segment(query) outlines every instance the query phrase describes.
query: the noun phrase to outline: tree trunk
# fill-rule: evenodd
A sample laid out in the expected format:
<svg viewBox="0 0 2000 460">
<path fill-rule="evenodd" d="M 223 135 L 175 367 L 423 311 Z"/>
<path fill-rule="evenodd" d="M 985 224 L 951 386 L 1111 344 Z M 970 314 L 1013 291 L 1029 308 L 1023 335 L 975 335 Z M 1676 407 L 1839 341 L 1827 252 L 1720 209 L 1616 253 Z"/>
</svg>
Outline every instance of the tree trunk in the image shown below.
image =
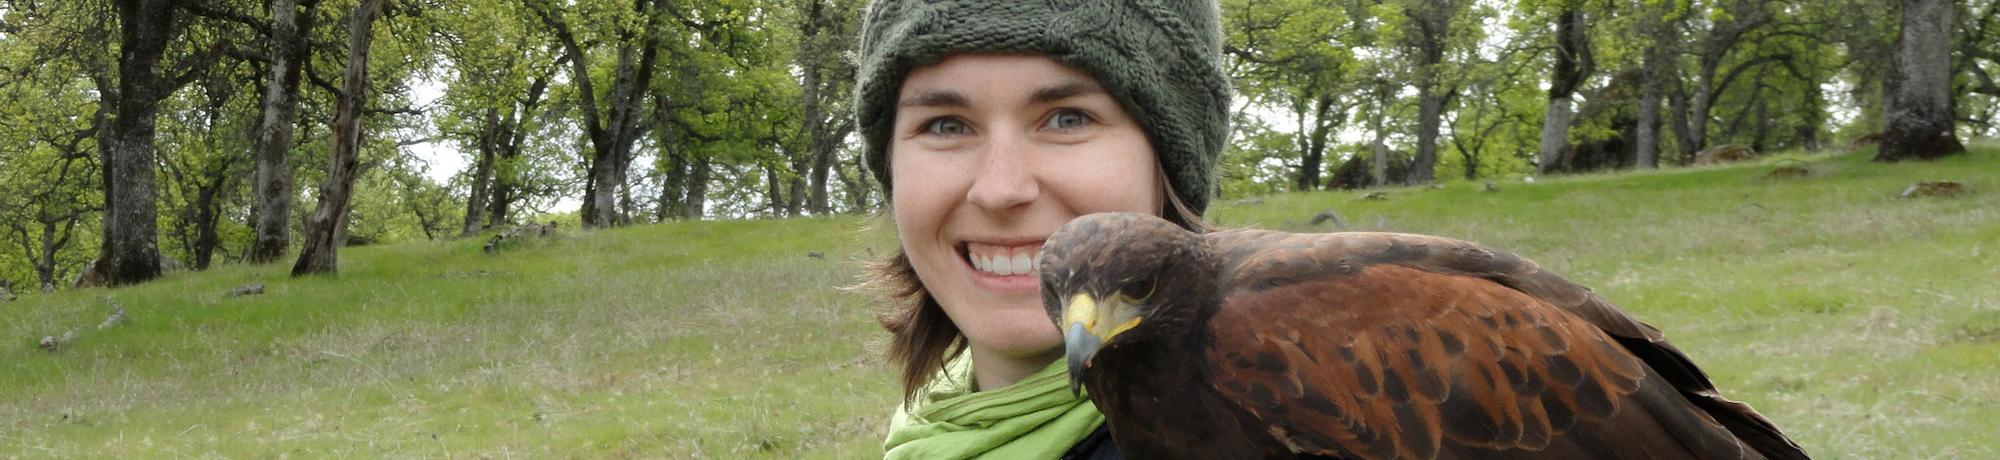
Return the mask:
<svg viewBox="0 0 2000 460">
<path fill-rule="evenodd" d="M 56 291 L 55 261 L 54 256 L 59 247 L 53 244 L 55 237 L 55 225 L 51 222 L 42 222 L 41 250 L 34 267 L 37 274 L 41 292 L 47 293 Z M 66 241 L 69 225 L 65 225 L 63 237 Z"/>
<path fill-rule="evenodd" d="M 1435 178 L 1435 166 L 1437 162 L 1437 142 L 1442 114 L 1447 95 L 1437 93 L 1438 89 L 1434 83 L 1431 89 L 1419 89 L 1419 110 L 1417 144 L 1417 150 L 1409 176 L 1404 180 L 1408 184 L 1421 184 L 1433 182 Z"/>
<path fill-rule="evenodd" d="M 705 155 L 697 155 L 691 166 L 688 178 L 686 196 L 684 200 L 683 217 L 689 220 L 699 220 L 705 216 L 705 209 L 706 195 L 711 173 L 711 159 Z"/>
<path fill-rule="evenodd" d="M 1443 110 L 1455 89 L 1447 88 L 1443 81 L 1441 69 L 1453 18 L 1462 6 L 1441 0 L 1425 0 L 1405 8 L 1404 14 L 1411 19 L 1410 46 L 1417 59 L 1415 63 L 1415 84 L 1418 94 L 1418 106 L 1416 152 L 1408 176 L 1403 179 L 1408 184 L 1430 183 L 1435 180 L 1438 137 Z"/>
<path fill-rule="evenodd" d="M 1494 91 L 1489 83 L 1473 87 L 1471 92 L 1478 97 L 1472 103 L 1477 104 L 1471 114 L 1467 115 L 1462 108 L 1455 118 L 1462 121 L 1469 116 L 1472 121 L 1471 126 L 1476 132 L 1470 135 L 1459 132 L 1459 128 L 1463 124 L 1456 121 L 1446 124 L 1453 128 L 1450 137 L 1465 166 L 1463 178 L 1468 181 L 1479 179 L 1479 167 L 1484 149 L 1493 132 L 1512 123 L 1503 113 L 1490 119 L 1488 115 L 1490 110 L 1500 110 L 1504 102 Z"/>
<path fill-rule="evenodd" d="M 1697 153 L 1707 146 L 1708 122 L 1711 115 L 1713 99 L 1713 70 L 1707 70 L 1701 75 L 1697 76 L 1696 88 L 1692 97 L 1689 114 L 1686 120 L 1688 124 L 1686 128 L 1687 138 L 1681 144 L 1682 154 L 1690 163 Z"/>
<path fill-rule="evenodd" d="M 1718 82 L 1717 75 L 1724 60 L 1749 32 L 1771 23 L 1772 16 L 1764 1 L 1736 1 L 1726 5 L 1731 15 L 1725 20 L 1710 21 L 1707 36 L 1702 41 L 1692 94 L 1677 93 L 1673 102 L 1679 113 L 1675 116 L 1680 122 L 1675 131 L 1683 163 L 1691 162 L 1696 153 L 1707 147 L 1708 124 L 1715 98 L 1725 89 L 1734 73 Z M 1747 63 L 1739 66 L 1738 70 L 1748 67 Z"/>
<path fill-rule="evenodd" d="M 810 192 L 808 188 L 808 175 L 812 156 L 816 153 L 808 148 L 802 151 L 792 152 L 789 171 L 785 171 L 789 177 L 787 191 L 785 198 L 785 216 L 800 216 L 805 206 L 807 196 Z"/>
<path fill-rule="evenodd" d="M 846 164 L 842 163 L 835 168 L 833 179 L 838 181 L 847 195 L 844 203 L 849 207 L 848 212 L 861 212 L 865 207 L 866 200 L 861 198 L 866 196 L 865 180 L 857 180 L 856 175 L 849 174 L 846 168 Z"/>
<path fill-rule="evenodd" d="M 551 66 L 530 81 L 527 95 L 511 113 L 501 121 L 501 127 L 496 138 L 499 142 L 486 202 L 487 208 L 485 215 L 487 228 L 498 228 L 511 224 L 510 215 L 511 205 L 518 199 L 519 159 L 527 137 L 534 129 L 530 126 L 544 100 L 549 83 L 571 57 L 566 54 L 557 59 Z"/>
<path fill-rule="evenodd" d="M 636 121 L 651 78 L 658 51 L 656 31 L 663 0 L 634 0 L 633 8 L 645 18 L 639 44 L 635 44 L 629 32 L 618 36 L 619 50 L 611 90 L 607 97 L 608 112 L 599 112 L 589 70 L 589 60 L 567 25 L 546 1 L 528 0 L 531 8 L 553 32 L 571 58 L 571 81 L 575 84 L 585 127 L 594 151 L 589 161 L 587 183 L 581 211 L 582 223 L 587 228 L 600 228 L 620 225 L 628 220 L 621 215 L 616 199 L 624 188 L 623 181 L 629 161 L 631 143 L 638 133 Z"/>
<path fill-rule="evenodd" d="M 851 168 L 847 167 L 840 168 L 844 171 L 851 171 L 855 174 L 850 175 L 845 172 L 841 173 L 842 181 L 848 194 L 849 204 L 853 212 L 864 212 L 870 208 L 873 190 L 872 185 L 873 181 L 866 172 L 865 159 L 863 155 L 855 155 Z"/>
<path fill-rule="evenodd" d="M 1674 157 L 1675 164 L 1685 165 L 1691 163 L 1692 154 L 1686 146 L 1693 141 L 1693 135 L 1687 115 L 1691 109 L 1686 92 L 1680 84 L 1674 84 L 1666 93 L 1670 107 L 1666 123 L 1672 130 L 1679 154 Z M 1672 72 L 1671 65 L 1667 71 Z"/>
<path fill-rule="evenodd" d="M 810 198 L 806 205 L 815 216 L 827 213 L 826 192 L 826 173 L 831 154 L 829 146 L 824 145 L 827 121 L 822 118 L 823 107 L 821 101 L 823 63 L 829 59 L 816 49 L 819 44 L 826 13 L 824 4 L 819 0 L 808 0 L 801 22 L 798 57 L 802 72 L 801 82 L 805 132 L 808 140 L 806 154 L 811 157 L 804 166 L 810 170 L 800 171 L 809 180 Z M 798 200 L 799 191 L 794 189 L 794 201 Z"/>
<path fill-rule="evenodd" d="M 503 181 L 494 185 L 491 191 L 491 198 L 488 203 L 489 208 L 485 215 L 488 220 L 486 224 L 486 228 L 501 228 L 511 224 L 511 206 L 517 198 L 517 192 L 513 186 Z"/>
<path fill-rule="evenodd" d="M 1572 96 L 1592 70 L 1589 44 L 1583 16 L 1578 10 L 1573 8 L 1562 11 L 1557 21 L 1555 60 L 1551 75 L 1547 109 L 1541 132 L 1537 160 L 1537 171 L 1544 174 L 1564 168 L 1562 155 L 1567 143 L 1567 133 L 1574 114 L 1572 104 Z"/>
<path fill-rule="evenodd" d="M 1676 126 L 1677 140 L 1683 163 L 1690 163 L 1698 152 L 1707 146 L 1708 125 L 1713 107 L 1714 98 L 1720 91 L 1716 86 L 1716 76 L 1723 54 L 1714 54 L 1712 58 L 1704 57 L 1704 61 L 1695 77 L 1695 85 L 1690 95 L 1684 95 L 1681 100 L 1674 101 L 1677 107 L 1684 108 L 1685 117 L 1680 118 L 1684 126 Z"/>
<path fill-rule="evenodd" d="M 1388 183 L 1389 149 L 1386 143 L 1387 132 L 1385 128 L 1389 99 L 1389 89 L 1379 84 L 1376 90 L 1377 108 L 1373 117 L 1370 122 L 1374 137 L 1370 145 L 1372 151 L 1371 160 L 1371 186 L 1381 186 Z"/>
<path fill-rule="evenodd" d="M 1744 105 L 1733 120 L 1727 137 L 1733 139 L 1739 139 L 1738 131 L 1746 121 L 1755 124 L 1751 131 L 1752 138 L 1750 144 L 1753 150 L 1760 152 L 1769 151 L 1768 135 L 1770 134 L 1770 123 L 1768 111 L 1768 104 L 1765 100 L 1763 91 L 1766 72 L 1760 70 L 1751 89 L 1749 103 Z"/>
<path fill-rule="evenodd" d="M 1320 176 L 1323 160 L 1323 151 L 1311 147 L 1311 139 L 1316 133 L 1308 125 L 1307 119 L 1310 111 L 1300 106 L 1309 100 L 1300 100 L 1294 103 L 1293 109 L 1295 121 L 1295 146 L 1301 154 L 1301 160 L 1295 181 L 1295 190 L 1302 191 L 1317 190 L 1320 186 Z"/>
<path fill-rule="evenodd" d="M 362 0 L 354 12 L 349 30 L 349 46 L 342 91 L 339 95 L 331 131 L 333 136 L 327 176 L 320 189 L 318 204 L 308 220 L 303 249 L 292 270 L 293 276 L 324 273 L 336 273 L 338 269 L 338 250 L 345 242 L 345 225 L 348 214 L 360 144 L 362 140 L 361 123 L 369 87 L 367 67 L 372 39 L 372 26 L 382 7 L 383 0 Z"/>
<path fill-rule="evenodd" d="M 629 161 L 630 157 L 628 153 L 626 161 L 622 161 L 615 176 L 619 189 L 618 195 L 619 211 L 616 215 L 615 226 L 625 226 L 631 223 L 631 216 L 634 212 L 634 205 L 630 191 L 630 184 L 625 172 L 629 170 Z"/>
<path fill-rule="evenodd" d="M 182 216 L 193 228 L 195 234 L 190 248 L 196 270 L 207 270 L 221 241 L 217 233 L 222 205 L 220 195 L 229 187 L 238 157 L 224 153 L 202 163 L 193 180 L 180 182 L 181 194 L 188 207 Z M 235 82 L 224 79 L 211 79 L 212 86 L 207 89 L 208 104 L 203 108 L 207 122 L 202 140 L 206 150 L 213 152 L 225 152 L 224 148 L 216 145 L 219 138 L 218 132 L 223 131 L 224 109 L 234 94 Z M 186 189 L 191 185 L 194 190 L 194 198 L 188 199 Z M 177 172 L 176 181 L 181 178 Z"/>
<path fill-rule="evenodd" d="M 1655 30 L 1649 30 L 1648 36 L 1653 40 L 1647 45 L 1642 65 L 1642 89 L 1638 107 L 1635 145 L 1636 167 L 1644 169 L 1656 169 L 1659 165 L 1659 145 L 1660 105 L 1662 97 L 1662 66 L 1669 65 L 1667 53 L 1669 43 L 1664 43 L 1665 37 Z M 1649 18 L 1646 27 L 1653 29 L 1664 29 L 1658 22 L 1657 12 L 1648 12 Z"/>
<path fill-rule="evenodd" d="M 520 108 L 510 121 L 504 123 L 500 134 L 505 142 L 497 146 L 484 199 L 481 204 L 485 206 L 480 215 L 485 221 L 481 228 L 502 228 L 509 224 L 511 205 L 517 197 L 515 183 L 518 172 L 518 158 L 520 154 L 520 145 L 524 140 L 527 129 L 523 127 L 527 114 L 532 112 L 538 100 L 543 80 L 531 86 L 529 103 Z"/>
<path fill-rule="evenodd" d="M 582 225 L 586 228 L 608 227 L 613 220 L 607 215 L 612 208 L 609 203 L 611 196 L 608 192 L 600 194 L 598 190 L 600 182 L 609 182 L 609 174 L 604 169 L 609 167 L 607 162 L 600 159 L 602 155 L 598 154 L 594 148 L 591 157 L 586 160 L 586 175 L 584 179 L 584 195 L 579 212 Z"/>
<path fill-rule="evenodd" d="M 809 202 L 809 210 L 815 215 L 826 215 L 832 212 L 829 202 L 828 181 L 834 161 L 838 144 L 836 138 L 829 136 L 814 143 L 811 171 L 811 194 Z M 844 137 L 845 133 L 839 133 L 839 137 Z"/>
<path fill-rule="evenodd" d="M 319 0 L 274 0 L 271 5 L 272 23 L 272 41 L 267 52 L 270 63 L 263 90 L 258 135 L 253 149 L 257 164 L 253 188 L 253 239 L 244 256 L 246 262 L 257 264 L 273 262 L 283 257 L 290 245 L 289 234 L 294 182 L 289 159 L 304 64 L 308 53 L 302 31 L 310 31 L 313 17 L 312 10 Z"/>
<path fill-rule="evenodd" d="M 40 222 L 41 226 L 40 251 L 34 254 L 34 269 L 40 283 L 41 292 L 54 292 L 56 279 L 54 275 L 54 253 L 56 249 L 52 243 L 55 236 L 55 225 L 51 222 Z"/>
<path fill-rule="evenodd" d="M 807 193 L 794 192 L 795 200 L 804 198 L 806 210 L 818 216 L 833 212 L 829 200 L 828 180 L 837 161 L 837 152 L 846 136 L 854 129 L 853 118 L 843 102 L 851 98 L 851 86 L 855 69 L 852 62 L 840 56 L 853 45 L 845 29 L 855 9 L 819 0 L 807 0 L 800 23 L 799 65 L 802 69 L 802 86 L 809 159 L 795 169 L 807 180 Z"/>
<path fill-rule="evenodd" d="M 498 110 L 489 108 L 485 113 L 477 140 L 478 156 L 472 168 L 472 180 L 468 194 L 467 205 L 460 235 L 473 235 L 483 231 L 484 214 L 487 209 L 497 156 L 497 137 L 503 135 Z"/>
<path fill-rule="evenodd" d="M 42 231 L 40 242 L 40 250 L 36 257 L 35 268 L 40 284 L 41 292 L 48 293 L 56 290 L 60 277 L 57 273 L 57 263 L 56 256 L 61 249 L 67 246 L 73 233 L 75 223 L 82 217 L 78 214 L 71 214 L 58 219 L 41 219 Z M 60 222 L 60 230 L 56 227 Z"/>
<path fill-rule="evenodd" d="M 665 221 L 681 218 L 686 204 L 688 174 L 689 166 L 687 149 L 677 127 L 668 122 L 673 115 L 669 98 L 655 95 L 655 115 L 658 126 L 654 131 L 664 157 L 661 163 L 662 185 L 658 202 L 657 221 Z"/>
<path fill-rule="evenodd" d="M 609 156 L 609 139 L 597 105 L 596 92 L 589 71 L 589 59 L 569 28 L 568 24 L 547 0 L 525 0 L 528 6 L 550 29 L 570 59 L 571 80 L 576 86 L 578 108 L 583 118 L 582 125 L 592 148 L 592 154 L 586 158 L 585 194 L 581 205 L 580 216 L 584 227 L 592 228 L 609 224 L 609 220 L 600 215 L 600 207 L 609 208 L 608 203 L 599 203 L 598 183 L 609 175 L 601 169 L 610 166 L 602 159 Z M 619 75 L 624 75 L 626 63 L 621 61 Z"/>
<path fill-rule="evenodd" d="M 161 274 L 160 256 L 157 246 L 157 216 L 154 139 L 159 102 L 171 94 L 170 84 L 159 74 L 158 65 L 174 33 L 175 4 L 168 0 L 117 0 L 116 7 L 120 16 L 121 40 L 118 73 L 118 89 L 115 98 L 115 117 L 110 126 L 109 145 L 103 148 L 104 198 L 106 210 L 102 227 L 103 243 L 97 268 L 108 285 L 129 285 L 155 278 Z"/>
<path fill-rule="evenodd" d="M 1462 153 L 1461 157 L 1465 165 L 1463 177 L 1465 180 L 1470 181 L 1478 179 L 1479 175 L 1478 167 L 1479 155 L 1477 151 Z"/>
<path fill-rule="evenodd" d="M 1461 162 L 1464 166 L 1462 177 L 1468 181 L 1477 179 L 1478 163 L 1479 155 L 1484 146 L 1478 146 L 1484 140 L 1473 140 L 1469 142 L 1476 146 L 1468 146 L 1468 140 L 1458 131 L 1457 122 L 1445 124 L 1452 129 L 1450 139 L 1461 158 Z M 1472 115 L 1475 124 L 1483 113 L 1483 110 L 1476 112 Z M 1457 118 L 1462 121 L 1466 115 L 1461 111 Z"/>
<path fill-rule="evenodd" d="M 1931 160 L 1963 152 L 1965 148 L 1956 137 L 1953 124 L 1951 58 L 1954 4 L 1946 0 L 1903 0 L 1902 27 L 1895 46 L 1892 64 L 1884 84 L 1886 91 L 1884 137 L 1874 161 L 1891 162 L 1914 159 Z"/>
<path fill-rule="evenodd" d="M 1802 121 L 1797 125 L 1795 134 L 1802 148 L 1808 151 L 1816 151 L 1820 149 L 1819 131 L 1824 122 L 1825 114 L 1823 94 L 1821 88 L 1817 85 L 1807 85 L 1802 92 L 1803 105 L 1806 109 Z"/>
<path fill-rule="evenodd" d="M 766 206 L 773 216 L 782 216 L 785 209 L 784 187 L 781 183 L 777 167 L 768 164 L 763 167 L 766 178 L 766 196 L 767 202 Z"/>
<path fill-rule="evenodd" d="M 799 171 L 808 189 L 806 207 L 814 214 L 826 214 L 826 158 L 829 154 L 820 143 L 824 141 L 827 120 L 820 120 L 820 60 L 817 56 L 808 56 L 808 52 L 800 52 L 800 64 L 802 71 L 800 100 L 806 112 L 806 155 Z M 814 0 L 806 17 L 806 26 L 800 35 L 801 44 L 812 44 L 820 34 L 820 2 Z M 801 194 L 797 190 L 792 190 L 792 200 L 796 201 Z"/>
<path fill-rule="evenodd" d="M 483 213 L 486 220 L 485 228 L 501 228 L 511 223 L 511 206 L 519 197 L 514 181 L 518 173 L 519 144 L 516 142 L 501 149 L 497 160 L 493 179 L 489 186 L 489 197 L 486 203 L 488 209 Z"/>
<path fill-rule="evenodd" d="M 220 193 L 228 184 L 227 168 L 214 168 L 216 174 L 201 178 L 195 202 L 195 219 L 196 235 L 194 247 L 194 270 L 205 270 L 210 267 L 213 255 L 221 241 L 217 231 L 220 218 L 219 208 L 221 204 L 219 198 Z"/>
<path fill-rule="evenodd" d="M 1559 97 L 1551 97 L 1548 103 L 1538 145 L 1537 158 L 1537 173 L 1546 174 L 1561 168 L 1563 148 L 1567 146 L 1567 128 L 1574 115 L 1570 97 L 1566 95 Z"/>
<path fill-rule="evenodd" d="M 1307 146 L 1312 156 L 1318 159 L 1321 165 L 1325 165 L 1327 154 L 1327 146 L 1336 126 L 1345 122 L 1344 112 L 1335 110 L 1336 99 L 1331 94 L 1321 94 L 1316 97 L 1313 128 L 1310 132 L 1309 142 Z M 1325 185 L 1319 176 L 1319 170 L 1315 170 L 1314 187 L 1319 188 Z"/>
<path fill-rule="evenodd" d="M 655 222 L 664 222 L 676 219 L 681 216 L 682 201 L 685 193 L 685 156 L 676 149 L 669 147 L 665 150 L 667 166 L 660 172 L 662 176 L 662 185 L 657 201 Z"/>
</svg>

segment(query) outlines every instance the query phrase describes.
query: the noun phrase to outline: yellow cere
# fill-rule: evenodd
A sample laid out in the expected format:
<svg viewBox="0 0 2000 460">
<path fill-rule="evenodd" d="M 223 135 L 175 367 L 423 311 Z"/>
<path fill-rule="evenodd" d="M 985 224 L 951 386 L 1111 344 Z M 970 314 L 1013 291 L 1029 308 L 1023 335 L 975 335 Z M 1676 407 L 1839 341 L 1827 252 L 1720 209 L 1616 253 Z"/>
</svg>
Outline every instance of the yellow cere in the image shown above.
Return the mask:
<svg viewBox="0 0 2000 460">
<path fill-rule="evenodd" d="M 1065 311 L 1065 319 L 1067 323 L 1081 323 L 1086 330 L 1095 330 L 1097 308 L 1095 300 L 1086 294 L 1078 294 L 1070 300 Z"/>
<path fill-rule="evenodd" d="M 1070 300 L 1064 314 L 1065 322 L 1069 324 L 1082 324 L 1085 329 L 1101 339 L 1108 339 L 1135 327 L 1141 322 L 1141 318 L 1135 316 L 1121 322 L 1106 331 L 1099 326 L 1108 325 L 1129 313 L 1120 308 L 1122 304 L 1118 298 L 1112 299 L 1111 304 L 1101 310 L 1096 300 L 1087 294 L 1078 294 Z"/>
</svg>

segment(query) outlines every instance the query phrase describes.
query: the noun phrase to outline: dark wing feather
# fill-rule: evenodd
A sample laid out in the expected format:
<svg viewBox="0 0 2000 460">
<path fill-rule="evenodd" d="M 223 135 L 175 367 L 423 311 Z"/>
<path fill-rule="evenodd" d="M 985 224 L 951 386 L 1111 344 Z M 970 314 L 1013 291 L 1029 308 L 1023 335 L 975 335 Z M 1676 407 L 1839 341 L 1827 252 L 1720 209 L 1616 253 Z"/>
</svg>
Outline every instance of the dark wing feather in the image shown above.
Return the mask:
<svg viewBox="0 0 2000 460">
<path fill-rule="evenodd" d="M 1660 331 L 1630 316 L 1590 290 L 1542 269 L 1532 262 L 1504 252 L 1490 250 L 1468 242 L 1410 235 L 1374 234 L 1398 242 L 1390 245 L 1422 247 L 1418 250 L 1394 251 L 1411 256 L 1404 264 L 1439 273 L 1454 273 L 1485 278 L 1530 295 L 1582 317 L 1617 340 L 1624 348 L 1638 357 L 1686 398 L 1763 456 L 1775 459 L 1809 459 L 1808 455 L 1771 422 L 1746 404 L 1725 399 L 1702 370 L 1668 341 Z"/>
<path fill-rule="evenodd" d="M 1295 452 L 1363 458 L 1451 458 L 1508 451 L 1601 456 L 1615 450 L 1673 457 L 1680 451 L 1708 458 L 1754 457 L 1714 417 L 1764 420 L 1741 405 L 1691 409 L 1680 393 L 1692 388 L 1722 402 L 1698 370 L 1665 344 L 1658 331 L 1632 319 L 1586 291 L 1515 257 L 1453 240 L 1394 234 L 1291 235 L 1261 232 L 1233 232 L 1212 236 L 1225 266 L 1223 304 L 1210 322 L 1212 384 Z M 1650 369 L 1659 350 L 1668 351 L 1663 370 Z M 1761 424 L 1778 442 L 1791 446 L 1767 421 Z M 1660 344 L 1636 356 L 1625 348 Z M 1577 435 L 1579 423 L 1590 426 L 1585 435 Z"/>
</svg>

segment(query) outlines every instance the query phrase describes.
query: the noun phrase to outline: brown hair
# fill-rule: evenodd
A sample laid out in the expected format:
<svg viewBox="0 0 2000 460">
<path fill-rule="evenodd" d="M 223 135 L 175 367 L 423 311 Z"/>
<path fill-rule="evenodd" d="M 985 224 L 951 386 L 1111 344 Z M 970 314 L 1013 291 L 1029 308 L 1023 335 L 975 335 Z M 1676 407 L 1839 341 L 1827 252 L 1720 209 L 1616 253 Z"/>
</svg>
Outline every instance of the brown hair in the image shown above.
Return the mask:
<svg viewBox="0 0 2000 460">
<path fill-rule="evenodd" d="M 886 259 L 868 263 L 865 268 L 866 278 L 861 287 L 875 292 L 882 302 L 876 313 L 876 321 L 892 335 L 885 353 L 888 360 L 900 365 L 904 404 L 911 404 L 920 390 L 929 384 L 947 362 L 966 351 L 968 346 L 958 326 L 951 321 L 935 298 L 924 287 L 906 253 L 899 248 L 894 255 Z M 1159 213 L 1168 220 L 1197 233 L 1213 230 L 1173 189 L 1162 168 L 1155 168 L 1157 179 L 1165 190 L 1166 199 Z"/>
</svg>

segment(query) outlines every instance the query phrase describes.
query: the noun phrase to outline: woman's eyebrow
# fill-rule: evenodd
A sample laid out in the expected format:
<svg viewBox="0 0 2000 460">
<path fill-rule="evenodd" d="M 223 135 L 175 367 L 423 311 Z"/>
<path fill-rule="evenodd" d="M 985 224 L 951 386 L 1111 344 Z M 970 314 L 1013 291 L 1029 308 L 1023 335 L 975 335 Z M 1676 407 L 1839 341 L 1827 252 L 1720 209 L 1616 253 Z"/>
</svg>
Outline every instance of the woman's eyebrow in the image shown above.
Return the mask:
<svg viewBox="0 0 2000 460">
<path fill-rule="evenodd" d="M 965 96 L 957 92 L 948 90 L 922 89 L 916 91 L 911 95 L 902 99 L 898 103 L 898 107 L 944 107 L 967 108 L 971 105 Z"/>
<path fill-rule="evenodd" d="M 1069 80 L 1036 90 L 1030 98 L 1030 104 L 1043 104 L 1079 96 L 1104 93 L 1105 91 L 1100 85 L 1082 80 Z"/>
</svg>

